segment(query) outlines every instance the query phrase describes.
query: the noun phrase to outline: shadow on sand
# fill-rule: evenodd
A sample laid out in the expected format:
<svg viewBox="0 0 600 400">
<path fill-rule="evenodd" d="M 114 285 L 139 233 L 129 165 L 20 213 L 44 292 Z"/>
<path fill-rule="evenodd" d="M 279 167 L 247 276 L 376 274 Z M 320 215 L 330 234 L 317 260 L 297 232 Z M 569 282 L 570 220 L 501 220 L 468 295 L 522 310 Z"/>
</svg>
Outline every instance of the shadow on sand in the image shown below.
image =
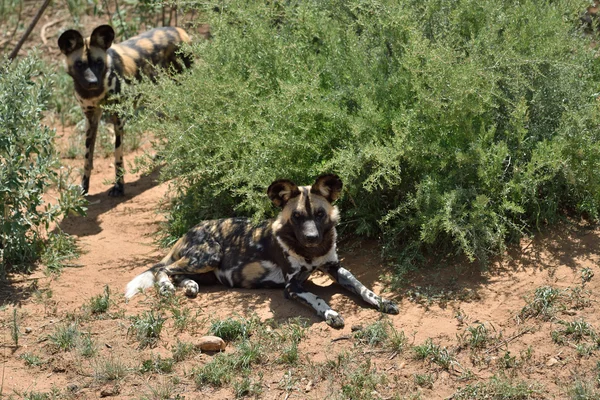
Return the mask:
<svg viewBox="0 0 600 400">
<path fill-rule="evenodd" d="M 486 267 L 480 263 L 457 258 L 446 264 L 431 262 L 435 266 L 430 269 L 424 268 L 406 275 L 404 281 L 397 293 L 425 306 L 432 300 L 439 301 L 439 305 L 444 308 L 448 300 L 461 300 L 468 301 L 480 299 L 480 293 L 493 277 L 520 272 L 527 272 L 534 274 L 546 271 L 550 273 L 559 266 L 565 266 L 576 271 L 585 260 L 590 260 L 600 255 L 600 231 L 597 226 L 587 226 L 570 223 L 563 223 L 531 238 L 523 238 L 520 243 L 510 245 L 504 255 L 492 259 Z"/>
<path fill-rule="evenodd" d="M 107 212 L 121 203 L 132 199 L 157 185 L 159 170 L 157 169 L 145 175 L 134 181 L 127 183 L 125 187 L 126 192 L 125 196 L 116 198 L 108 196 L 108 189 L 104 192 L 88 196 L 87 199 L 89 203 L 86 217 L 72 215 L 65 218 L 59 225 L 59 229 L 69 234 L 81 237 L 99 233 L 101 229 L 98 219 L 102 214 Z M 33 293 L 39 292 L 38 279 L 25 274 L 9 274 L 8 278 L 0 283 L 0 305 L 9 304 L 20 304 L 31 297 Z M 137 257 L 141 259 L 126 260 L 128 265 L 138 267 L 157 262 L 149 257 Z M 30 270 L 34 272 L 40 265 L 33 265 Z"/>
<path fill-rule="evenodd" d="M 140 195 L 146 191 L 156 186 L 160 170 L 156 169 L 149 174 L 143 175 L 135 181 L 125 183 L 125 195 L 122 197 L 110 197 L 108 194 L 108 189 L 104 192 L 87 196 L 88 204 L 87 216 L 69 216 L 60 223 L 60 229 L 71 235 L 82 236 L 88 236 L 97 234 L 102 230 L 98 220 L 99 216 L 109 211 L 121 203 L 128 201 Z"/>
</svg>

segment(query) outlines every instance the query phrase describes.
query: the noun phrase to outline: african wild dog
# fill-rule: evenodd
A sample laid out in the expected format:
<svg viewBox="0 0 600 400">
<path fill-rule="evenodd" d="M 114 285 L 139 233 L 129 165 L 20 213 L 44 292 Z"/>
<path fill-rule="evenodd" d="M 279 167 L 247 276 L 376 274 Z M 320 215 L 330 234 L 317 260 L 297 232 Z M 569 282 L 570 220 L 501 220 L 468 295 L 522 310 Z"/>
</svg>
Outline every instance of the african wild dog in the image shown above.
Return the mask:
<svg viewBox="0 0 600 400">
<path fill-rule="evenodd" d="M 115 33 L 110 25 L 101 25 L 94 29 L 90 37 L 85 39 L 77 30 L 67 30 L 58 39 L 59 48 L 65 56 L 68 73 L 73 78 L 76 98 L 86 116 L 86 149 L 83 180 L 81 185 L 84 193 L 88 192 L 91 172 L 93 168 L 93 156 L 98 126 L 102 113 L 102 105 L 106 103 L 110 96 L 121 92 L 123 82 L 129 82 L 135 79 L 140 79 L 143 74 L 153 77 L 156 72 L 156 67 L 168 68 L 172 66 L 177 71 L 183 70 L 180 61 L 188 68 L 191 63 L 189 56 L 178 52 L 181 43 L 191 41 L 184 29 L 173 27 L 166 27 L 154 29 L 118 44 L 113 44 Z M 115 113 L 111 117 L 115 133 L 115 163 L 116 177 L 114 186 L 109 191 L 110 196 L 124 196 L 123 161 L 122 141 L 124 121 Z"/>
<path fill-rule="evenodd" d="M 331 204 L 341 194 L 342 182 L 336 175 L 329 174 L 318 177 L 312 186 L 299 187 L 289 180 L 277 180 L 269 186 L 267 193 L 272 202 L 282 209 L 277 217 L 254 226 L 246 219 L 235 218 L 205 221 L 197 225 L 178 241 L 164 258 L 150 269 L 134 278 L 127 286 L 125 296 L 131 299 L 138 291 L 151 287 L 156 281 L 162 294 L 174 292 L 175 288 L 171 280 L 184 289 L 188 297 L 195 297 L 199 290 L 198 282 L 216 278 L 221 283 L 231 287 L 252 288 L 283 287 L 286 298 L 296 299 L 313 308 L 331 327 L 340 328 L 344 326 L 344 319 L 322 299 L 303 289 L 303 283 L 317 269 L 326 273 L 335 281 L 347 289 L 361 296 L 364 301 L 386 313 L 397 314 L 399 310 L 396 304 L 378 296 L 362 284 L 347 270 L 341 266 L 336 249 L 336 224 L 339 218 L 338 208 Z"/>
</svg>

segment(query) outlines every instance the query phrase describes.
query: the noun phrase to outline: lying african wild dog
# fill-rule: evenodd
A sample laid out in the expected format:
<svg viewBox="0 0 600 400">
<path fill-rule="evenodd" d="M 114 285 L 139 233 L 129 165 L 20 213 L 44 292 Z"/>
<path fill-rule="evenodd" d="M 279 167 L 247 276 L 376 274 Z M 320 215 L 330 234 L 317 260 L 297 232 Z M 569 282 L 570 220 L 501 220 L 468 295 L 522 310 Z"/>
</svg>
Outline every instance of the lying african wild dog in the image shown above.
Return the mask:
<svg viewBox="0 0 600 400">
<path fill-rule="evenodd" d="M 81 186 L 84 194 L 88 192 L 91 172 L 93 168 L 93 156 L 98 126 L 102 113 L 102 107 L 112 94 L 120 94 L 123 81 L 130 83 L 134 78 L 139 80 L 143 74 L 153 77 L 156 73 L 156 67 L 168 68 L 172 66 L 177 72 L 182 70 L 180 59 L 187 68 L 192 64 L 188 55 L 180 55 L 178 50 L 182 42 L 190 43 L 190 38 L 182 28 L 166 27 L 154 29 L 118 44 L 113 44 L 115 33 L 110 25 L 101 25 L 94 29 L 90 37 L 85 39 L 77 30 L 67 30 L 58 39 L 59 48 L 65 56 L 68 73 L 73 78 L 76 98 L 86 116 L 86 150 L 84 166 L 84 173 Z M 111 117 L 115 133 L 115 163 L 116 177 L 114 186 L 108 191 L 110 196 L 124 196 L 123 161 L 122 141 L 124 121 L 114 113 Z"/>
<path fill-rule="evenodd" d="M 322 299 L 304 290 L 302 284 L 317 269 L 326 273 L 335 281 L 347 289 L 359 295 L 369 304 L 387 313 L 396 314 L 400 311 L 395 303 L 378 296 L 362 284 L 347 270 L 340 265 L 336 250 L 336 224 L 339 218 L 338 208 L 331 203 L 341 194 L 342 182 L 336 175 L 329 174 L 318 177 L 312 186 L 299 187 L 289 180 L 277 180 L 269 186 L 267 193 L 272 202 L 282 209 L 277 217 L 254 227 L 248 219 L 235 218 L 205 221 L 197 225 L 178 241 L 164 258 L 150 269 L 134 278 L 127 286 L 125 296 L 130 299 L 139 291 L 153 286 L 156 281 L 162 294 L 176 291 L 171 279 L 179 286 L 185 288 L 185 295 L 195 297 L 199 290 L 198 281 L 209 280 L 215 277 L 221 283 L 231 287 L 252 288 L 283 287 L 286 298 L 296 299 L 311 307 L 333 328 L 344 327 L 344 319 Z"/>
</svg>

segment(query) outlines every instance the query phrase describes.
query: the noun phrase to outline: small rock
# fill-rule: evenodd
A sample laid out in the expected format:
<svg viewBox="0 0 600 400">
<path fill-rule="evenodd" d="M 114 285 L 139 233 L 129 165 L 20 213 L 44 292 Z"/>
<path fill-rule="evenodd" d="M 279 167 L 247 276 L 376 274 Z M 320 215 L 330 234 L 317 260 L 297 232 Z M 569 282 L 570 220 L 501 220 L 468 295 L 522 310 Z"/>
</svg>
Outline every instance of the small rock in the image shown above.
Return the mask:
<svg viewBox="0 0 600 400">
<path fill-rule="evenodd" d="M 78 391 L 79 389 L 78 385 L 74 383 L 71 383 L 67 385 L 67 387 L 68 391 L 73 392 L 73 393 Z"/>
<path fill-rule="evenodd" d="M 27 334 L 31 333 L 33 329 L 30 327 L 25 327 L 25 330 L 24 330 L 26 334 Z"/>
<path fill-rule="evenodd" d="M 547 361 L 546 365 L 547 367 L 551 367 L 559 363 L 559 362 L 556 358 L 552 357 Z"/>
<path fill-rule="evenodd" d="M 568 309 L 570 310 L 564 310 L 563 313 L 569 315 L 569 316 L 573 316 L 577 314 L 577 311 L 572 309 Z"/>
<path fill-rule="evenodd" d="M 112 349 L 112 345 L 111 345 L 107 343 L 105 343 L 105 346 L 110 349 Z"/>
<path fill-rule="evenodd" d="M 224 351 L 226 347 L 226 343 L 222 338 L 215 336 L 204 336 L 200 338 L 196 347 L 200 348 L 201 351 Z"/>
<path fill-rule="evenodd" d="M 358 324 L 360 325 L 352 325 L 351 330 L 352 332 L 361 331 L 364 329 L 362 325 Z"/>
</svg>

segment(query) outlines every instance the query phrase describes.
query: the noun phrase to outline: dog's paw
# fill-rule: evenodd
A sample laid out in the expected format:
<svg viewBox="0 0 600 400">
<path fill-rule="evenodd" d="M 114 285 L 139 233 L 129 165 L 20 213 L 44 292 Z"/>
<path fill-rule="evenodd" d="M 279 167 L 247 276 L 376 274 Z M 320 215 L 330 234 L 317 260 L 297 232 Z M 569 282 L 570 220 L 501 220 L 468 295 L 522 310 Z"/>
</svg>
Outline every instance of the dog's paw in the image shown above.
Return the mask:
<svg viewBox="0 0 600 400">
<path fill-rule="evenodd" d="M 380 303 L 380 304 L 379 308 L 381 312 L 389 314 L 399 314 L 399 307 L 393 302 L 389 300 L 383 299 L 382 299 Z"/>
<path fill-rule="evenodd" d="M 82 180 L 81 187 L 80 185 L 81 189 L 82 195 L 87 195 L 89 190 L 89 184 L 90 178 L 84 176 Z"/>
<path fill-rule="evenodd" d="M 115 183 L 115 185 L 109 190 L 108 195 L 111 197 L 120 197 L 124 196 L 124 184 L 122 183 Z"/>
<path fill-rule="evenodd" d="M 196 298 L 198 294 L 199 290 L 199 286 L 196 281 L 190 280 L 185 283 L 184 288 L 185 292 L 184 292 L 187 297 L 192 298 Z"/>
<path fill-rule="evenodd" d="M 344 324 L 344 319 L 336 312 L 332 310 L 329 310 L 325 312 L 325 320 L 327 324 L 333 328 L 338 329 L 340 329 L 344 327 L 345 323 Z"/>
<path fill-rule="evenodd" d="M 167 296 L 174 294 L 176 289 L 174 285 L 169 281 L 164 281 L 159 283 L 159 291 L 160 295 Z"/>
</svg>

